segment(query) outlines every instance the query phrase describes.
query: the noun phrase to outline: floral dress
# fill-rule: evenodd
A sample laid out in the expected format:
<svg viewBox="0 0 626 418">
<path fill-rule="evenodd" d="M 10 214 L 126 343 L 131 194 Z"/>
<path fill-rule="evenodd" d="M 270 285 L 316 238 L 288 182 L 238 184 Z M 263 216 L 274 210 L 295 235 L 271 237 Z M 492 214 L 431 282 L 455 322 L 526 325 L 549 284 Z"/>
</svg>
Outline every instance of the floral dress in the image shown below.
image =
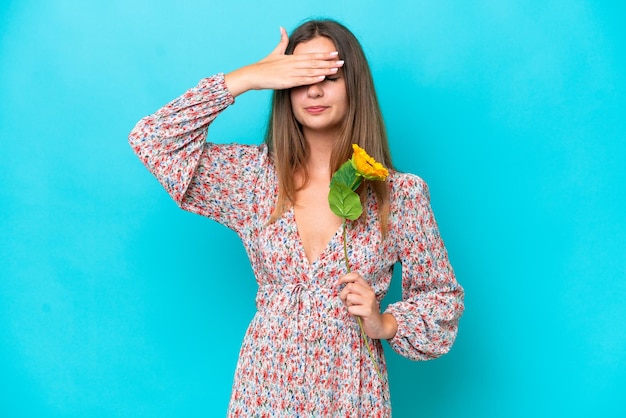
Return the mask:
<svg viewBox="0 0 626 418">
<path fill-rule="evenodd" d="M 333 285 L 345 272 L 342 231 L 337 231 L 316 261 L 310 263 L 304 252 L 292 209 L 288 209 L 278 220 L 268 223 L 275 204 L 278 189 L 276 170 L 266 146 L 210 144 L 206 141 L 207 127 L 219 113 L 234 102 L 221 73 L 202 80 L 198 85 L 137 124 L 129 136 L 131 147 L 181 208 L 211 218 L 235 231 L 243 242 L 258 284 L 257 311 L 245 335 L 236 369 L 229 408 L 229 416 L 294 416 L 386 417 L 392 415 L 385 362 L 380 341 L 370 341 L 375 359 L 381 368 L 381 380 L 369 355 L 357 323 L 340 300 Z M 360 273 L 373 288 L 380 301 L 390 285 L 394 263 L 402 264 L 402 300 L 390 305 L 385 312 L 393 314 L 398 324 L 397 334 L 387 342 L 401 355 L 418 361 L 436 358 L 449 350 L 456 336 L 458 320 L 463 310 L 463 290 L 456 280 L 430 206 L 427 185 L 418 176 L 392 172 L 387 181 L 390 192 L 390 216 L 388 233 L 383 237 L 378 223 L 376 199 L 370 194 L 366 199 L 363 217 L 348 224 L 349 258 L 352 270 Z"/>
</svg>

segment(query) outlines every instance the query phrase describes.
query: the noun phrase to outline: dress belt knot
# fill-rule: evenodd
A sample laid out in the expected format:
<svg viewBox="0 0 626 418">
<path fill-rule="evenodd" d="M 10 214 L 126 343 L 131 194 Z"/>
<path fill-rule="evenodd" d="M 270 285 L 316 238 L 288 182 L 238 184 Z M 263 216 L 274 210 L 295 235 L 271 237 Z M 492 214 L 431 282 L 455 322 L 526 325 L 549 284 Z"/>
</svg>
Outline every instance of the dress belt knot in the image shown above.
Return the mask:
<svg viewBox="0 0 626 418">
<path fill-rule="evenodd" d="M 298 330 L 305 339 L 310 342 L 315 341 L 321 338 L 320 325 L 321 320 L 320 313 L 313 305 L 313 299 L 314 299 L 312 291 L 302 283 L 294 285 L 291 298 L 294 310 L 297 312 L 296 316 L 298 324 Z"/>
</svg>

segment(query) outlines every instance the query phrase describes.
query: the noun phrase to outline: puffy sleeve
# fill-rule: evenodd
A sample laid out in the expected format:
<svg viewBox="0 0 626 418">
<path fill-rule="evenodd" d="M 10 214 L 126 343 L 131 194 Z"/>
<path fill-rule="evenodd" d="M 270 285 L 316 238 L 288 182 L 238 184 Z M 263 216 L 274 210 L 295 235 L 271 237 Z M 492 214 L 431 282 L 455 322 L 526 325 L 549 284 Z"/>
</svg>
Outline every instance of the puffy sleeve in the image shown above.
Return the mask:
<svg viewBox="0 0 626 418">
<path fill-rule="evenodd" d="M 392 194 L 396 202 L 392 204 L 396 225 L 395 232 L 397 241 L 399 258 L 402 268 L 402 301 L 389 305 L 386 311 L 394 316 L 398 324 L 397 334 L 388 341 L 394 350 L 405 357 L 415 360 L 427 360 L 439 357 L 449 351 L 456 337 L 459 319 L 464 309 L 463 299 L 464 291 L 457 282 L 431 208 L 428 188 L 425 182 L 416 176 L 403 174 L 394 183 Z"/>
<path fill-rule="evenodd" d="M 181 208 L 213 219 L 239 232 L 251 222 L 254 215 L 255 199 L 255 187 L 260 170 L 267 158 L 266 147 L 234 144 L 222 145 L 206 143 L 208 127 L 218 114 L 235 101 L 227 88 L 222 73 L 202 80 L 194 87 L 153 114 L 142 118 L 130 133 L 129 143 L 139 158 Z"/>
</svg>

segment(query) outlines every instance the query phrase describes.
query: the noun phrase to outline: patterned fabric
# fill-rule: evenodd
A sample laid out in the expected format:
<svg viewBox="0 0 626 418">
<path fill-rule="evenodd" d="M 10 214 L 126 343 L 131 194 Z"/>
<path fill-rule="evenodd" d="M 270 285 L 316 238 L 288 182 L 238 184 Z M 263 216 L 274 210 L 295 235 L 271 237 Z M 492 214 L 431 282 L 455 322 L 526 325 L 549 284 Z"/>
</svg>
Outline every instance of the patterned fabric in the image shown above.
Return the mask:
<svg viewBox="0 0 626 418">
<path fill-rule="evenodd" d="M 277 221 L 267 224 L 277 196 L 277 178 L 272 159 L 265 146 L 211 144 L 206 142 L 207 127 L 221 111 L 233 103 L 234 99 L 226 88 L 222 73 L 206 79 L 180 97 L 138 123 L 130 135 L 130 143 L 140 159 L 156 177 L 181 208 L 211 218 L 233 229 L 243 241 L 259 287 L 256 302 L 258 310 L 245 335 L 234 380 L 228 416 L 343 416 L 385 417 L 391 415 L 387 373 L 380 341 L 373 341 L 374 354 L 382 369 L 384 381 L 379 378 L 362 339 L 356 320 L 348 313 L 332 286 L 345 272 L 341 228 L 335 234 L 317 260 L 310 263 L 305 255 L 292 209 L 287 210 Z M 456 280 L 430 207 L 428 188 L 418 176 L 393 172 L 388 179 L 391 200 L 389 232 L 382 238 L 378 222 L 376 201 L 370 193 L 364 208 L 365 216 L 348 224 L 349 257 L 352 268 L 366 279 L 381 300 L 389 287 L 394 263 L 402 263 L 402 300 L 389 306 L 386 312 L 393 314 L 399 324 L 397 334 L 388 341 L 391 347 L 403 356 L 416 360 L 432 359 L 448 352 L 456 336 L 458 319 L 463 311 L 463 290 Z"/>
</svg>

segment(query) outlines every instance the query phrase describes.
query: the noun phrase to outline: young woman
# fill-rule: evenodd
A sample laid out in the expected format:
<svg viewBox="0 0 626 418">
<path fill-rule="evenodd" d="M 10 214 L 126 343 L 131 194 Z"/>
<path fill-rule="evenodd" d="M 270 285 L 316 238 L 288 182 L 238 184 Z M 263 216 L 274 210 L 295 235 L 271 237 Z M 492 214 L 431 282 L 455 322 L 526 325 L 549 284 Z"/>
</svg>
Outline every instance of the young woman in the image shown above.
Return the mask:
<svg viewBox="0 0 626 418">
<path fill-rule="evenodd" d="M 130 142 L 137 155 L 183 209 L 209 217 L 233 229 L 243 241 L 258 283 L 257 312 L 245 336 L 235 376 L 229 408 L 229 416 L 390 416 L 391 406 L 381 339 L 386 339 L 395 351 L 413 360 L 428 360 L 448 352 L 456 336 L 458 320 L 463 310 L 463 290 L 456 280 L 431 210 L 427 185 L 417 176 L 393 171 L 387 139 L 369 67 L 359 42 L 348 29 L 333 20 L 306 21 L 289 36 L 281 27 L 281 42 L 267 58 L 224 75 L 218 74 L 202 80 L 197 86 L 138 123 L 130 135 Z M 364 209 L 361 218 L 347 223 L 348 258 L 353 272 L 346 274 L 341 219 L 330 210 L 328 199 L 330 177 L 352 154 L 352 144 L 357 144 L 391 171 L 385 182 L 364 181 L 358 190 Z M 206 142 L 207 126 L 242 93 L 260 89 L 275 90 L 265 143 L 261 145 L 219 145 Z M 379 304 L 390 284 L 393 266 L 401 262 L 403 298 L 381 313 Z M 359 317 L 368 339 L 363 338 L 355 317 Z"/>
</svg>

